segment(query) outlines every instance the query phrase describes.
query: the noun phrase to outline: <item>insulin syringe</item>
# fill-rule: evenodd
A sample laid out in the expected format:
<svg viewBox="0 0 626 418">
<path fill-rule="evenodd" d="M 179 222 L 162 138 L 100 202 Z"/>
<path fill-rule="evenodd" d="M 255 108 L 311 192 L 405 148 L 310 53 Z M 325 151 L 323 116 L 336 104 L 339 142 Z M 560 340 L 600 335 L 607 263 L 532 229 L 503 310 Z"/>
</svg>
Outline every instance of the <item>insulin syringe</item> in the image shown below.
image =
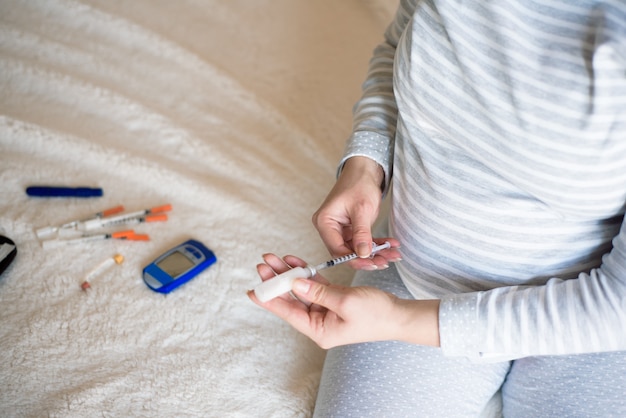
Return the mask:
<svg viewBox="0 0 626 418">
<path fill-rule="evenodd" d="M 332 259 L 314 266 L 296 267 L 290 270 L 260 284 L 254 289 L 255 295 L 260 302 L 266 302 L 283 294 L 291 291 L 293 282 L 298 278 L 309 278 L 314 276 L 318 271 L 338 265 L 359 258 L 355 252 L 347 255 Z M 372 254 L 391 247 L 389 241 L 379 245 L 373 243 Z"/>
<path fill-rule="evenodd" d="M 163 212 L 171 211 L 172 205 L 168 204 L 161 206 L 152 208 L 105 218 L 94 218 L 78 224 L 77 229 L 84 231 L 90 231 L 94 229 L 116 226 L 124 224 L 130 224 L 143 222 L 162 221 L 167 220 L 167 216 Z"/>
</svg>

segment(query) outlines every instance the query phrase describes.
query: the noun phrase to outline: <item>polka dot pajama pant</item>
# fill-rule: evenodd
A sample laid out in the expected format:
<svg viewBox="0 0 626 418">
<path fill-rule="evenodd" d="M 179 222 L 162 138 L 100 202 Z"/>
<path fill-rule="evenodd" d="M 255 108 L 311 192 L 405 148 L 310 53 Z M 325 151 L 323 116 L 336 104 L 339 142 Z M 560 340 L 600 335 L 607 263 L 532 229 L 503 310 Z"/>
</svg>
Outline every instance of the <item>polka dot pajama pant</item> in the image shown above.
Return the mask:
<svg viewBox="0 0 626 418">
<path fill-rule="evenodd" d="M 463 358 L 449 358 L 442 356 L 438 349 L 412 345 L 393 341 L 350 345 L 328 350 L 314 416 L 318 418 L 333 417 L 473 417 L 483 416 L 528 417 L 626 417 L 626 352 L 620 352 L 564 356 L 529 357 L 510 362 L 490 363 L 473 363 Z M 386 270 L 372 273 L 358 272 L 353 285 L 375 286 L 404 298 L 411 298 L 393 266 Z"/>
</svg>

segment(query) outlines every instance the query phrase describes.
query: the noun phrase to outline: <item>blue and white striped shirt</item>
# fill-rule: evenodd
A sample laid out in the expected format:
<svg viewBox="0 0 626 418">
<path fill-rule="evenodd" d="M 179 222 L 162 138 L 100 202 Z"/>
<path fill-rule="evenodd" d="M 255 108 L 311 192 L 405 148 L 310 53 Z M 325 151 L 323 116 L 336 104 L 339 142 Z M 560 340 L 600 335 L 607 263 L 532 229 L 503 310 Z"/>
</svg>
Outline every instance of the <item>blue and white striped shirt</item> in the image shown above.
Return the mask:
<svg viewBox="0 0 626 418">
<path fill-rule="evenodd" d="M 488 0 L 475 2 L 402 0 L 393 23 L 387 29 L 384 42 L 375 49 L 361 98 L 354 108 L 354 128 L 344 159 L 357 155 L 371 157 L 383 166 L 387 180 L 393 179 L 391 233 L 402 242 L 404 261 L 397 266 L 403 281 L 416 298 L 442 297 L 440 312 L 441 344 L 445 354 L 472 357 L 516 358 L 531 355 L 626 350 L 626 230 L 620 233 L 626 205 L 626 1 L 549 0 Z"/>
</svg>

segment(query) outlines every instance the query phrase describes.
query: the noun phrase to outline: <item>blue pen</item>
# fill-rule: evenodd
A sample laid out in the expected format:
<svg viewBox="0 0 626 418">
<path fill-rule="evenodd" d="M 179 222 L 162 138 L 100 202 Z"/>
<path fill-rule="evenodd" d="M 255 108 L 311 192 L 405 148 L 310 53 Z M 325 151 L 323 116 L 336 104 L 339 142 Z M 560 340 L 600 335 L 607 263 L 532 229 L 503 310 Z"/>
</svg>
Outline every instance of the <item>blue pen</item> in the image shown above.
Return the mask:
<svg viewBox="0 0 626 418">
<path fill-rule="evenodd" d="M 66 187 L 44 186 L 31 186 L 26 188 L 27 195 L 35 197 L 75 197 L 82 198 L 99 197 L 103 195 L 103 190 L 100 188 L 78 187 Z"/>
</svg>

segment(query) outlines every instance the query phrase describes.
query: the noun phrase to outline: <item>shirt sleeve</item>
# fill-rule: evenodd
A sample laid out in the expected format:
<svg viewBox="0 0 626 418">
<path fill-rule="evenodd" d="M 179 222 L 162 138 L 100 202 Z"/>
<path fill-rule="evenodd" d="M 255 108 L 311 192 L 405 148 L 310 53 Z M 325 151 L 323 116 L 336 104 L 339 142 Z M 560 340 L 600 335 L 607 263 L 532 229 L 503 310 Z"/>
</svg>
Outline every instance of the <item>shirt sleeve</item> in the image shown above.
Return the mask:
<svg viewBox="0 0 626 418">
<path fill-rule="evenodd" d="M 487 291 L 446 296 L 442 299 L 440 307 L 440 333 L 442 349 L 445 355 L 487 360 L 509 360 L 526 356 L 575 354 L 626 350 L 626 226 L 624 222 L 619 233 L 614 239 L 612 250 L 603 257 L 601 265 L 587 273 L 580 273 L 576 279 L 562 280 L 554 277 L 544 285 L 528 287 L 504 287 Z"/>
<path fill-rule="evenodd" d="M 366 79 L 362 86 L 362 96 L 353 108 L 353 132 L 347 143 L 345 152 L 338 169 L 338 174 L 347 159 L 356 156 L 364 156 L 372 159 L 382 166 L 385 174 L 384 193 L 388 190 L 392 172 L 393 150 L 397 119 L 397 108 L 393 90 L 393 66 L 396 49 L 400 38 L 409 21 L 415 7 L 412 1 L 401 1 L 393 21 L 386 30 L 384 42 L 376 47 L 370 60 Z"/>
</svg>

